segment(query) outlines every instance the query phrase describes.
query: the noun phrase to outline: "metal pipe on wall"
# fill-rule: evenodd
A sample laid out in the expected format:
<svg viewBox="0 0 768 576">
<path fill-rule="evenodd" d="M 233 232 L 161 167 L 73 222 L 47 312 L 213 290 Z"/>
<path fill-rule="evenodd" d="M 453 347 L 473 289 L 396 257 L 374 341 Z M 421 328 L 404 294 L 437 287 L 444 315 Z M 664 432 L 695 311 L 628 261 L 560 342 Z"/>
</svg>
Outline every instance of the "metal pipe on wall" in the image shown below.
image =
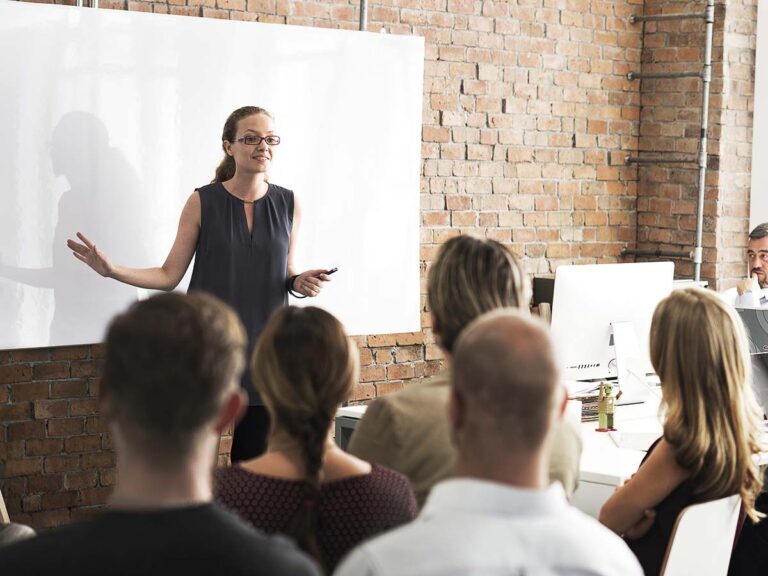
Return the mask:
<svg viewBox="0 0 768 576">
<path fill-rule="evenodd" d="M 693 257 L 694 269 L 694 280 L 699 282 L 701 274 L 701 267 L 703 259 L 703 221 L 708 153 L 708 118 L 710 94 L 710 88 L 712 73 L 712 53 L 714 25 L 715 0 L 707 0 L 706 21 L 705 59 L 702 74 L 703 85 L 702 90 L 702 109 L 700 146 L 699 155 L 699 169 L 697 215 L 696 238 Z"/>
<path fill-rule="evenodd" d="M 360 8 L 359 31 L 365 31 L 367 27 L 368 8 L 368 4 L 367 0 L 360 0 Z"/>
</svg>

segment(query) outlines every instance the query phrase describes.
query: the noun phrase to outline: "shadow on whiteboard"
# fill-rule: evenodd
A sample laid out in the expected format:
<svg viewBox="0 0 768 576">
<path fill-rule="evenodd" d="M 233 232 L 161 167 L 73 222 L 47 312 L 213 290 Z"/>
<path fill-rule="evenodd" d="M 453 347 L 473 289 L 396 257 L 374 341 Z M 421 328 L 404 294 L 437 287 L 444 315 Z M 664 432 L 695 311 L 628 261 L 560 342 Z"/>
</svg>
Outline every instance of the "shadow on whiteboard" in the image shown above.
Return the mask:
<svg viewBox="0 0 768 576">
<path fill-rule="evenodd" d="M 143 211 L 142 185 L 135 171 L 120 150 L 111 146 L 107 128 L 97 116 L 86 112 L 71 112 L 64 115 L 56 124 L 49 143 L 51 173 L 43 176 L 50 191 L 42 198 L 20 188 L 9 190 L 16 213 L 24 216 L 12 223 L 4 218 L 4 225 L 15 224 L 20 244 L 16 254 L 0 254 L 0 290 L 5 293 L 9 283 L 16 283 L 14 309 L 0 317 L 0 349 L 25 341 L 52 346 L 81 342 L 100 342 L 103 333 L 83 334 L 95 327 L 105 326 L 116 309 L 120 309 L 138 297 L 135 288 L 102 277 L 74 257 L 65 243 L 79 231 L 92 239 L 114 262 L 127 265 L 147 261 L 145 241 L 150 223 Z M 54 196 L 56 181 L 60 176 L 66 180 L 67 187 L 58 200 L 53 239 L 49 251 L 23 233 L 24 218 L 35 218 L 35 211 L 43 213 L 49 200 Z M 25 266 L 25 261 L 51 263 L 46 266 Z M 18 327 L 24 327 L 24 334 L 18 335 Z"/>
</svg>

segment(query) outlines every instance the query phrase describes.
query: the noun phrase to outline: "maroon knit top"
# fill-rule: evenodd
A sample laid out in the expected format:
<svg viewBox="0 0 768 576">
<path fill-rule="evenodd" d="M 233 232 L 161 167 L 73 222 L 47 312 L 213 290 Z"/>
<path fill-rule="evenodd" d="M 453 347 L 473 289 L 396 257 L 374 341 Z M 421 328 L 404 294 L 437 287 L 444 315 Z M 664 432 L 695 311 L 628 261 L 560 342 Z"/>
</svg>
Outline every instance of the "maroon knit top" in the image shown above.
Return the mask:
<svg viewBox="0 0 768 576">
<path fill-rule="evenodd" d="M 329 571 L 333 570 L 346 553 L 366 539 L 410 521 L 416 516 L 417 508 L 414 493 L 406 476 L 373 463 L 371 473 L 350 477 L 321 484 L 321 496 L 317 505 L 318 537 Z M 268 534 L 283 533 L 305 500 L 305 485 L 303 481 L 284 479 L 252 473 L 237 465 L 217 469 L 215 477 L 215 499 L 225 507 L 235 512 L 260 530 Z"/>
</svg>

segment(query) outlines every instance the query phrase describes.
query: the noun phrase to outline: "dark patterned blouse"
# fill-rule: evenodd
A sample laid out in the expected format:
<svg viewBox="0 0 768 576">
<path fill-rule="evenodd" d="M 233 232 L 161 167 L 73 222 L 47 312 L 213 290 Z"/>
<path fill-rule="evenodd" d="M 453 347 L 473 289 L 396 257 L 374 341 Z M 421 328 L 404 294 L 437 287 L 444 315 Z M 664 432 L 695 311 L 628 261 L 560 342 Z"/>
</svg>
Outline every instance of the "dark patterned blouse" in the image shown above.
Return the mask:
<svg viewBox="0 0 768 576">
<path fill-rule="evenodd" d="M 365 540 L 410 521 L 416 516 L 417 508 L 414 493 L 406 477 L 392 470 L 373 464 L 370 474 L 354 476 L 321 484 L 321 498 L 317 504 L 319 529 L 318 537 L 329 571 L 333 570 L 347 552 Z M 215 497 L 218 502 L 236 513 L 266 534 L 283 533 L 304 502 L 304 485 L 302 481 L 284 479 L 252 473 L 237 465 L 216 470 Z"/>
</svg>

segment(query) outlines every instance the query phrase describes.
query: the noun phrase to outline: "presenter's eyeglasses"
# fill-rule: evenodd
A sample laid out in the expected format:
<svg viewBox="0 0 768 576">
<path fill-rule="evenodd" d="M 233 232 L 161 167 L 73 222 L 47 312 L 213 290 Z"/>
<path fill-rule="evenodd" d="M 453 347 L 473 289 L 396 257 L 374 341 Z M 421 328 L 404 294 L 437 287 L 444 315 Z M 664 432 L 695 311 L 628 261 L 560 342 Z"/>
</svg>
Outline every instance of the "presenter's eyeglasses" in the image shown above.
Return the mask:
<svg viewBox="0 0 768 576">
<path fill-rule="evenodd" d="M 254 146 L 260 145 L 262 141 L 265 141 L 267 145 L 271 146 L 275 146 L 279 144 L 281 140 L 279 136 L 275 135 L 270 135 L 262 137 L 253 135 L 248 135 L 237 139 L 233 142 L 240 142 L 246 145 L 256 145 Z"/>
</svg>

